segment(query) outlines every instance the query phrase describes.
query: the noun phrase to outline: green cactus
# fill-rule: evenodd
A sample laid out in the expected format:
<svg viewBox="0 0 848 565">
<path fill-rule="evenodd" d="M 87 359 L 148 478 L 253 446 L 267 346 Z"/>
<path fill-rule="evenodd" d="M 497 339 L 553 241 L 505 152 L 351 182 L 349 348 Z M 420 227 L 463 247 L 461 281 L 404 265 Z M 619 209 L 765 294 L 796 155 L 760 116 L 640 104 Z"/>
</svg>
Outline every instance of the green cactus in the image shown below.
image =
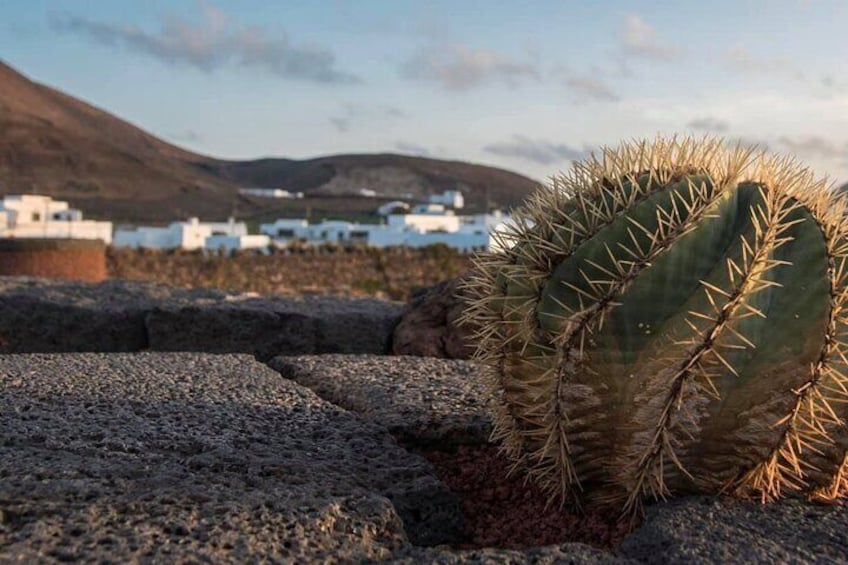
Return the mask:
<svg viewBox="0 0 848 565">
<path fill-rule="evenodd" d="M 848 494 L 848 359 L 846 341 L 848 228 L 846 202 L 794 161 L 705 138 L 626 143 L 579 163 L 515 212 L 516 226 L 502 235 L 499 250 L 478 256 L 464 291 L 469 301 L 463 321 L 476 327 L 477 355 L 489 373 L 496 407 L 494 435 L 508 456 L 550 495 L 551 501 L 617 505 L 626 515 L 637 516 L 644 502 L 678 493 L 725 493 L 767 501 L 792 491 L 826 501 Z"/>
</svg>

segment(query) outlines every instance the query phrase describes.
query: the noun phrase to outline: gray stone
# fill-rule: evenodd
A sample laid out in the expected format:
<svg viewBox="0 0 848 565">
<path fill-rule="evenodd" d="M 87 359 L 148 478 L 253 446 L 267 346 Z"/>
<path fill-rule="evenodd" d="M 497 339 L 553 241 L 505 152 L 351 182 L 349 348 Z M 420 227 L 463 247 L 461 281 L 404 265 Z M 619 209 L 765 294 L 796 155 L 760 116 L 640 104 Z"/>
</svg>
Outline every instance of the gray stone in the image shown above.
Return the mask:
<svg viewBox="0 0 848 565">
<path fill-rule="evenodd" d="M 405 445 L 418 448 L 437 447 L 444 449 L 458 444 L 485 443 L 491 431 L 491 422 L 487 408 L 490 396 L 478 365 L 469 361 L 419 357 L 360 355 L 321 355 L 323 356 L 275 357 L 268 364 L 284 376 L 310 388 L 326 400 L 383 425 Z"/>
<path fill-rule="evenodd" d="M 185 299 L 186 292 L 153 283 L 124 283 L 120 281 L 107 281 L 98 284 L 20 277 L 0 277 L 0 353 L 21 352 L 126 351 L 135 351 L 147 348 L 148 338 L 144 320 L 147 313 L 156 303 L 167 299 L 176 300 Z M 210 291 L 198 291 L 194 296 L 194 301 L 205 298 L 220 299 L 224 293 Z"/>
<path fill-rule="evenodd" d="M 391 563 L 412 565 L 421 563 L 438 564 L 508 564 L 531 563 L 540 565 L 549 564 L 592 565 L 637 565 L 638 561 L 614 555 L 603 550 L 579 543 L 567 543 L 560 545 L 548 546 L 519 550 L 508 550 L 489 548 L 475 550 L 457 551 L 415 547 L 402 549 L 394 554 Z"/>
<path fill-rule="evenodd" d="M 267 559 L 278 561 L 356 561 L 384 559 L 411 544 L 430 545 L 454 541 L 461 526 L 456 500 L 435 477 L 428 462 L 400 448 L 383 428 L 328 403 L 248 356 L 177 353 L 90 354 L 0 355 L 0 562 L 133 560 L 243 562 Z"/>
<path fill-rule="evenodd" d="M 650 506 L 643 525 L 623 541 L 619 554 L 648 563 L 664 564 L 671 563 L 845 563 L 848 558 L 848 508 L 817 505 L 801 500 L 785 500 L 766 505 L 755 502 L 707 497 L 688 497 Z"/>
<path fill-rule="evenodd" d="M 335 353 L 389 353 L 392 330 L 400 315 L 401 304 L 373 299 L 349 299 L 334 297 L 276 298 L 259 298 L 247 297 L 230 299 L 202 305 L 167 304 L 150 312 L 146 317 L 151 349 L 166 351 L 250 352 L 263 361 L 280 354 Z"/>
<path fill-rule="evenodd" d="M 141 350 L 227 352 L 251 353 L 264 360 L 274 355 L 335 352 L 354 353 L 387 353 L 390 349 L 391 334 L 402 309 L 402 304 L 370 299 L 347 299 L 335 297 L 283 298 L 264 298 L 229 295 L 222 291 L 207 289 L 179 289 L 155 283 L 112 280 L 97 284 L 16 277 L 0 277 L 0 353 L 99 351 L 104 352 Z"/>
</svg>

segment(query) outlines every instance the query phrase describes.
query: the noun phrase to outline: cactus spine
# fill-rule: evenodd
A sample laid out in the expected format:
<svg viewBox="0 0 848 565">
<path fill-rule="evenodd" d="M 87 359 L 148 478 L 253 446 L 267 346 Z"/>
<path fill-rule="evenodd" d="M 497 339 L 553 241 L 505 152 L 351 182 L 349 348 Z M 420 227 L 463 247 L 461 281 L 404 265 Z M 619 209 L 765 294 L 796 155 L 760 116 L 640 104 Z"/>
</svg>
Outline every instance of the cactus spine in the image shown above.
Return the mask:
<svg viewBox="0 0 848 565">
<path fill-rule="evenodd" d="M 846 336 L 848 229 L 845 200 L 834 195 L 827 183 L 789 159 L 726 146 L 718 139 L 659 139 L 654 142 L 625 143 L 575 165 L 569 173 L 553 178 L 551 188 L 536 193 L 514 216 L 517 225 L 500 236 L 499 250 L 478 256 L 464 293 L 471 297 L 463 320 L 477 327 L 477 357 L 487 367 L 495 401 L 495 439 L 501 442 L 505 453 L 547 491 L 552 501 L 615 504 L 635 516 L 646 499 L 664 498 L 676 492 L 724 492 L 770 500 L 797 491 L 817 499 L 832 500 L 848 493 L 848 362 Z"/>
</svg>

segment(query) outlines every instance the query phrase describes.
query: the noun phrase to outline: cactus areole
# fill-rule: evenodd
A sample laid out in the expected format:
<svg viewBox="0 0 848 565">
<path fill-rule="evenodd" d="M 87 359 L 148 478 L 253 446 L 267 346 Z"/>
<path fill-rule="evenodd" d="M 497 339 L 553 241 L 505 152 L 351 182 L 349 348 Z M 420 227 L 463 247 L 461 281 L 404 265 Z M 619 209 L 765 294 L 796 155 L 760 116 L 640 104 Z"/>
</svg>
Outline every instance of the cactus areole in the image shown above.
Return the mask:
<svg viewBox="0 0 848 565">
<path fill-rule="evenodd" d="M 625 515 L 637 516 L 644 502 L 678 493 L 724 493 L 768 501 L 793 492 L 829 502 L 848 493 L 848 361 L 846 339 L 848 228 L 844 199 L 794 161 L 707 138 L 625 143 L 578 163 L 515 212 L 516 225 L 500 235 L 499 250 L 478 256 L 465 290 L 470 297 L 463 320 L 477 328 L 477 358 L 483 362 L 492 383 L 496 415 L 494 436 L 514 463 L 560 503 L 616 505 Z"/>
</svg>

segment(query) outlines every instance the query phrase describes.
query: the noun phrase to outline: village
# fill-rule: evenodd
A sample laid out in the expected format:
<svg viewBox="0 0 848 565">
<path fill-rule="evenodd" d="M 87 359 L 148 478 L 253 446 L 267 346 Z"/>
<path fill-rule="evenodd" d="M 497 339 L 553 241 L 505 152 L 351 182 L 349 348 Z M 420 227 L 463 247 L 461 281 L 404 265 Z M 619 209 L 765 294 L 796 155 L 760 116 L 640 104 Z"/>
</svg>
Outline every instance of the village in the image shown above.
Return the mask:
<svg viewBox="0 0 848 565">
<path fill-rule="evenodd" d="M 113 226 L 113 222 L 84 219 L 82 210 L 71 208 L 68 202 L 37 194 L 6 195 L 0 201 L 0 238 L 44 238 L 99 239 L 116 248 L 171 250 L 201 250 L 211 252 L 231 252 L 243 250 L 268 251 L 275 248 L 286 249 L 296 245 L 316 246 L 326 244 L 384 247 L 402 246 L 417 248 L 440 243 L 461 252 L 469 252 L 494 249 L 498 246 L 495 232 L 502 231 L 510 222 L 510 217 L 498 210 L 486 213 L 462 215 L 458 212 L 464 208 L 463 194 L 455 190 L 447 190 L 440 194 L 430 195 L 426 201 L 412 204 L 399 200 L 386 203 L 373 210 L 380 223 L 364 223 L 323 219 L 315 223 L 305 219 L 282 218 L 270 223 L 259 224 L 257 233 L 249 233 L 247 223 L 231 217 L 227 222 L 205 222 L 196 217 L 162 226 Z M 295 198 L 303 196 L 278 189 L 242 189 L 256 196 L 272 198 Z"/>
</svg>

